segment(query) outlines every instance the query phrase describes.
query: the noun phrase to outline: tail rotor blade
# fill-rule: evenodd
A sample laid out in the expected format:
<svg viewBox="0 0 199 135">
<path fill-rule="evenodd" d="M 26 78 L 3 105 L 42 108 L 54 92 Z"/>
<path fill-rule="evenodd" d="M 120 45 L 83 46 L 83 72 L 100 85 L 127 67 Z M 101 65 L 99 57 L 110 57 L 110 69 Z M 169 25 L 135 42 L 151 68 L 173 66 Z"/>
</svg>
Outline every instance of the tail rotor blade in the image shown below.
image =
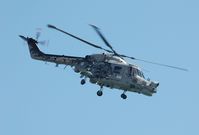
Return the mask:
<svg viewBox="0 0 199 135">
<path fill-rule="evenodd" d="M 45 45 L 46 43 L 46 41 L 39 41 L 38 43 L 42 45 Z"/>
<path fill-rule="evenodd" d="M 38 40 L 41 35 L 42 28 L 41 30 L 41 28 L 37 28 L 36 31 L 37 31 L 36 34 L 36 38 L 34 39 Z"/>
<path fill-rule="evenodd" d="M 50 45 L 49 44 L 49 40 L 43 40 L 45 41 L 41 41 L 37 42 L 41 45 L 46 46 Z"/>
<path fill-rule="evenodd" d="M 36 40 L 38 40 L 41 34 L 40 32 L 36 32 Z"/>
</svg>

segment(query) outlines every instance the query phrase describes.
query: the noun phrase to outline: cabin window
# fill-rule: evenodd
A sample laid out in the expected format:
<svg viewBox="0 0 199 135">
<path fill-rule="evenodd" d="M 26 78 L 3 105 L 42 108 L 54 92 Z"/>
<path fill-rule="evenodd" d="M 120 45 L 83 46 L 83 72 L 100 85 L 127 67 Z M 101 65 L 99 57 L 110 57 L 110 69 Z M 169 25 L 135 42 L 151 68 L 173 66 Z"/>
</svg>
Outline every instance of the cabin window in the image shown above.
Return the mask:
<svg viewBox="0 0 199 135">
<path fill-rule="evenodd" d="M 121 69 L 123 68 L 119 66 L 115 66 L 114 69 L 114 73 L 118 73 L 119 74 Z"/>
<path fill-rule="evenodd" d="M 121 70 L 123 68 L 119 66 L 115 66 L 114 69 L 115 70 Z"/>
</svg>

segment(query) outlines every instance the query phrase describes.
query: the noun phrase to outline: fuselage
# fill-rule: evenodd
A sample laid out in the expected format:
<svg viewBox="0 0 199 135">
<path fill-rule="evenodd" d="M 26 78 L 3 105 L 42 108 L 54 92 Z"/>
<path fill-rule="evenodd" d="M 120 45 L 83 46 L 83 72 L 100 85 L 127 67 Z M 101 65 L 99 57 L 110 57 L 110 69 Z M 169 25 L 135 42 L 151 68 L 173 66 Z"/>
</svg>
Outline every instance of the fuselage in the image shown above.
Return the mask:
<svg viewBox="0 0 199 135">
<path fill-rule="evenodd" d="M 142 72 L 138 66 L 130 64 L 125 61 L 121 58 L 117 56 L 115 56 L 111 54 L 103 54 L 105 53 L 101 54 L 87 55 L 86 58 L 87 60 L 92 62 L 91 66 L 85 69 L 86 68 L 82 68 L 87 66 L 84 65 L 88 65 L 90 64 L 86 63 L 83 62 L 75 68 L 77 72 L 78 69 L 80 73 L 89 78 L 91 83 L 97 84 L 101 86 L 105 86 L 110 88 L 114 88 L 126 91 L 128 91 L 140 93 L 150 96 L 154 93 L 156 92 L 156 88 L 158 87 L 159 83 L 154 82 L 149 80 L 146 80 Z M 83 71 L 80 70 L 83 69 Z"/>
</svg>

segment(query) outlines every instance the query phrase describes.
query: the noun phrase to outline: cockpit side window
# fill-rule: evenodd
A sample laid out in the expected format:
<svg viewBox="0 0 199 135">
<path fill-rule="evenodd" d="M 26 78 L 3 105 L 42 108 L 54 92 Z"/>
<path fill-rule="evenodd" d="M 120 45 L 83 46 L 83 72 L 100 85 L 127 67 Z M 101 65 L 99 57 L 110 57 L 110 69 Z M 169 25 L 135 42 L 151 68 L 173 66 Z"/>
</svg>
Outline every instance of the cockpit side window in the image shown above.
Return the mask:
<svg viewBox="0 0 199 135">
<path fill-rule="evenodd" d="M 141 72 L 142 77 L 145 78 L 143 72 Z"/>
<path fill-rule="evenodd" d="M 134 71 L 135 75 L 138 75 L 138 70 L 136 68 Z"/>
<path fill-rule="evenodd" d="M 142 76 L 142 75 L 140 71 L 141 70 L 138 70 L 138 74 L 141 78 Z"/>
<path fill-rule="evenodd" d="M 145 78 L 143 74 L 140 70 L 136 69 L 135 70 L 135 74 L 143 78 Z"/>
<path fill-rule="evenodd" d="M 137 75 L 143 78 L 145 78 L 142 71 L 134 67 L 130 66 L 129 69 L 129 76 L 132 76 L 133 77 Z"/>
</svg>

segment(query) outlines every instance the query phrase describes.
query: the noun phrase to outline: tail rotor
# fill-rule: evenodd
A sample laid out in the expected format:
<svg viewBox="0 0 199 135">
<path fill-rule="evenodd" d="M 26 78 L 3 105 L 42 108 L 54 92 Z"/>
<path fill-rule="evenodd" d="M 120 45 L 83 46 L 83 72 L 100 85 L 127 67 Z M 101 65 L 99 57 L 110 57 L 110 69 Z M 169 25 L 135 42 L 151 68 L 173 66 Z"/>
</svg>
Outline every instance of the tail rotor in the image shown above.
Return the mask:
<svg viewBox="0 0 199 135">
<path fill-rule="evenodd" d="M 49 40 L 45 40 L 39 41 L 40 35 L 41 37 L 42 29 L 41 28 L 37 28 L 36 30 L 36 34 L 35 38 L 38 43 L 39 44 L 43 46 L 48 46 L 49 44 Z"/>
</svg>

